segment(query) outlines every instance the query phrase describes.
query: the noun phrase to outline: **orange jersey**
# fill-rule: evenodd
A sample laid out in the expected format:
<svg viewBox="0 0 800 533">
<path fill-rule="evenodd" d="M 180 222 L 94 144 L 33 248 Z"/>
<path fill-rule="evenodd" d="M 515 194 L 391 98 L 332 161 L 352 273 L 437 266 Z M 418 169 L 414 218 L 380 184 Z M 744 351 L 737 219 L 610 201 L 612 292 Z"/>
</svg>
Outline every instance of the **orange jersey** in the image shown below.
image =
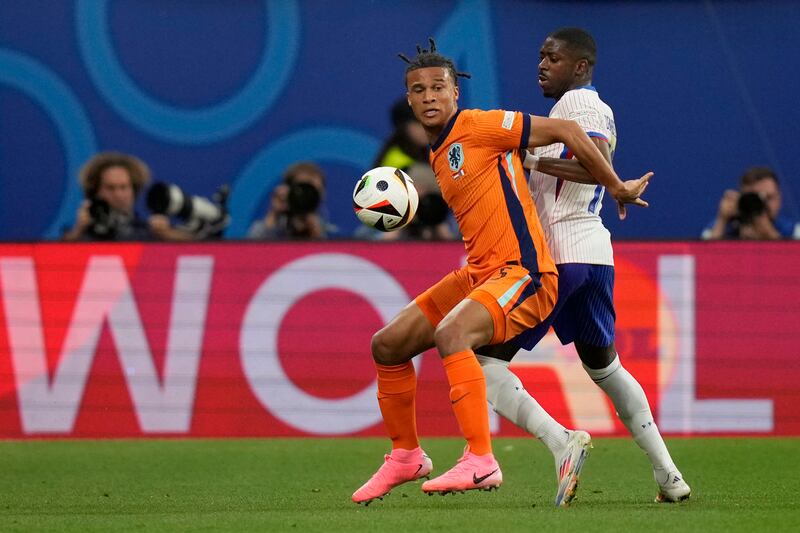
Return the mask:
<svg viewBox="0 0 800 533">
<path fill-rule="evenodd" d="M 436 142 L 431 146 L 430 161 L 443 196 L 455 216 L 465 243 L 469 273 L 477 283 L 500 266 L 516 262 L 531 272 L 556 272 L 528 186 L 520 154 L 527 146 L 531 121 L 527 114 L 499 110 L 487 111 L 467 109 L 460 110 L 451 119 Z"/>
</svg>

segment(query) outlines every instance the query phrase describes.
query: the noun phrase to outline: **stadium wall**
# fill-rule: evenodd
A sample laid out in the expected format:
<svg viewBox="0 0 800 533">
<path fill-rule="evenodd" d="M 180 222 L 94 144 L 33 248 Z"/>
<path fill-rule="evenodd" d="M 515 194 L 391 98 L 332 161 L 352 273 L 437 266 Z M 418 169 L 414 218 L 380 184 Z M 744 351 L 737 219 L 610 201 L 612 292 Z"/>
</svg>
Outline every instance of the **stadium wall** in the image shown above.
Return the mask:
<svg viewBox="0 0 800 533">
<path fill-rule="evenodd" d="M 334 242 L 314 244 L 112 244 L 106 245 L 0 244 L 0 438 L 76 437 L 83 438 L 182 436 L 200 437 L 384 435 L 375 398 L 374 369 L 368 352 L 371 335 L 415 295 L 464 262 L 463 246 L 456 243 L 384 243 Z M 643 384 L 662 430 L 668 434 L 727 434 L 800 435 L 800 360 L 798 356 L 800 297 L 800 245 L 789 243 L 640 243 L 616 245 L 617 344 L 626 366 Z M 585 374 L 572 347 L 562 347 L 551 332 L 533 351 L 518 354 L 512 366 L 539 401 L 564 424 L 586 428 L 599 435 L 625 434 L 609 403 Z M 428 352 L 417 360 L 419 431 L 424 435 L 458 435 L 449 405 L 446 380 L 436 353 Z M 494 417 L 491 424 L 496 435 L 519 435 L 519 429 Z"/>
<path fill-rule="evenodd" d="M 251 222 L 266 211 L 268 195 L 289 163 L 302 159 L 318 160 L 328 173 L 327 209 L 345 237 L 358 225 L 351 213 L 350 194 L 357 178 L 371 165 L 383 140 L 391 134 L 389 107 L 404 94 L 400 52 L 410 54 L 431 35 L 472 79 L 462 81 L 460 106 L 515 109 L 546 115 L 553 101 L 542 98 L 537 83 L 538 48 L 547 33 L 563 25 L 583 26 L 593 33 L 600 47 L 594 85 L 615 111 L 619 139 L 614 164 L 623 177 L 636 177 L 651 169 L 657 173 L 648 191 L 652 208 L 634 224 L 621 224 L 612 216 L 606 221 L 618 238 L 695 238 L 713 217 L 723 190 L 734 186 L 745 167 L 758 164 L 772 165 L 782 177 L 785 212 L 800 220 L 799 194 L 800 154 L 795 145 L 800 114 L 795 88 L 800 86 L 800 69 L 786 67 L 786 54 L 800 49 L 800 11 L 793 0 L 766 0 L 762 2 L 438 0 L 399 2 L 364 0 L 116 1 L 108 0 L 3 0 L 0 4 L 0 240 L 56 239 L 73 221 L 82 196 L 76 181 L 80 166 L 98 150 L 119 150 L 137 155 L 150 165 L 157 180 L 177 183 L 191 194 L 210 196 L 223 182 L 231 185 L 229 238 L 243 238 Z"/>
</svg>

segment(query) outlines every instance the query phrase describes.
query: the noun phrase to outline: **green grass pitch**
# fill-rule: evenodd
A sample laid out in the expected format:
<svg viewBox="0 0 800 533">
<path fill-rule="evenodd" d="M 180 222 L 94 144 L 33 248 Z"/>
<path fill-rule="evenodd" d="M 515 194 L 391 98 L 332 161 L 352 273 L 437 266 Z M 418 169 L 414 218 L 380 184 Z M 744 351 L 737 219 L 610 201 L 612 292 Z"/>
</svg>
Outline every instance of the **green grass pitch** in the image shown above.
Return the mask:
<svg viewBox="0 0 800 533">
<path fill-rule="evenodd" d="M 577 498 L 569 509 L 554 509 L 555 479 L 553 461 L 543 445 L 531 439 L 495 439 L 494 446 L 506 480 L 499 491 L 437 496 L 423 495 L 417 482 L 396 488 L 388 497 L 367 507 L 353 505 L 349 495 L 379 467 L 389 442 L 384 439 L 118 440 L 110 441 L 0 441 L 0 531 L 327 531 L 488 531 L 680 531 L 800 531 L 800 507 L 798 500 L 800 438 L 694 438 L 669 440 L 668 445 L 694 491 L 690 501 L 675 505 L 654 504 L 655 487 L 647 459 L 630 439 L 597 439 L 584 469 Z M 461 455 L 461 439 L 423 439 L 423 445 L 434 461 L 434 475 L 445 471 Z"/>
</svg>

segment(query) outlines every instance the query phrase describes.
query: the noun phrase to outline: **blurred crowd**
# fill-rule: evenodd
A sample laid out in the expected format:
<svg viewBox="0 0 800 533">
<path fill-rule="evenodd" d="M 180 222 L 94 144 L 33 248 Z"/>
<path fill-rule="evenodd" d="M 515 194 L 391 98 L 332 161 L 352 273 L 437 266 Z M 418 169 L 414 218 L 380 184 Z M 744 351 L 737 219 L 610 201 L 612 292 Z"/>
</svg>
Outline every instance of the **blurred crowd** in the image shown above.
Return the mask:
<svg viewBox="0 0 800 533">
<path fill-rule="evenodd" d="M 412 178 L 419 195 L 417 212 L 412 222 L 398 231 L 384 232 L 362 225 L 352 234 L 343 235 L 330 219 L 326 203 L 326 174 L 322 166 L 312 160 L 296 162 L 283 170 L 281 179 L 268 196 L 263 215 L 252 222 L 246 238 L 255 240 L 320 240 L 332 238 L 375 240 L 422 240 L 435 241 L 458 240 L 460 236 L 453 216 L 443 198 L 427 159 L 428 143 L 424 130 L 412 113 L 405 98 L 401 98 L 390 108 L 391 130 L 371 167 L 386 166 L 402 169 Z M 227 188 L 223 186 L 209 198 L 188 194 L 177 185 L 164 182 L 151 183 L 151 171 L 145 162 L 130 154 L 115 152 L 101 152 L 85 163 L 78 177 L 85 198 L 76 213 L 72 227 L 64 229 L 62 239 L 68 241 L 208 241 L 222 238 L 231 216 L 226 209 Z M 800 238 L 800 223 L 781 213 L 782 201 L 779 178 L 770 167 L 756 166 L 746 170 L 740 178 L 738 188 L 724 191 L 715 217 L 702 232 L 702 239 L 741 239 L 760 240 Z M 144 216 L 137 211 L 137 203 L 143 193 L 149 215 Z"/>
</svg>

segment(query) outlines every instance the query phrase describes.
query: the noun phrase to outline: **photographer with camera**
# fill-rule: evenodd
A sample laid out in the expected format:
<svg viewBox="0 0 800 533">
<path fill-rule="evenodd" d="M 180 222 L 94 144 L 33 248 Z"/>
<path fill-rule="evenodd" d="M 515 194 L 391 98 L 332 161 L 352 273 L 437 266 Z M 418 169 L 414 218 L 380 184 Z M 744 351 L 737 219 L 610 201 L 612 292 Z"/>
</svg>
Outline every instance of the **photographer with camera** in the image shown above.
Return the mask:
<svg viewBox="0 0 800 533">
<path fill-rule="evenodd" d="M 352 236 L 357 239 L 389 241 L 398 240 L 418 240 L 431 241 L 454 240 L 459 237 L 457 226 L 450 210 L 443 198 L 428 160 L 429 144 L 425 129 L 415 116 L 405 95 L 396 100 L 390 109 L 390 118 L 393 128 L 389 137 L 385 140 L 372 165 L 374 167 L 394 167 L 405 171 L 412 179 L 419 196 L 419 202 L 415 216 L 408 225 L 397 231 L 385 232 L 363 225 L 358 227 Z"/>
<path fill-rule="evenodd" d="M 702 238 L 707 240 L 730 239 L 772 240 L 786 238 L 800 238 L 800 225 L 780 214 L 782 199 L 777 175 L 770 167 L 755 166 L 747 169 L 741 177 L 739 190 L 726 190 L 720 202 L 716 218 L 702 233 Z"/>
<path fill-rule="evenodd" d="M 267 214 L 260 220 L 254 222 L 248 232 L 248 239 L 274 240 L 289 239 L 314 240 L 325 239 L 337 229 L 325 219 L 323 202 L 325 195 L 325 175 L 321 167 L 311 161 L 301 161 L 289 166 L 284 173 L 282 182 L 273 190 Z"/>
<path fill-rule="evenodd" d="M 168 218 L 156 214 L 145 220 L 135 210 L 136 199 L 150 179 L 150 170 L 143 161 L 131 155 L 115 152 L 103 152 L 92 157 L 82 168 L 79 175 L 79 182 L 84 192 L 86 199 L 78 209 L 74 225 L 61 236 L 64 241 L 148 241 L 153 240 L 176 241 L 192 240 L 192 235 L 172 227 Z"/>
</svg>

